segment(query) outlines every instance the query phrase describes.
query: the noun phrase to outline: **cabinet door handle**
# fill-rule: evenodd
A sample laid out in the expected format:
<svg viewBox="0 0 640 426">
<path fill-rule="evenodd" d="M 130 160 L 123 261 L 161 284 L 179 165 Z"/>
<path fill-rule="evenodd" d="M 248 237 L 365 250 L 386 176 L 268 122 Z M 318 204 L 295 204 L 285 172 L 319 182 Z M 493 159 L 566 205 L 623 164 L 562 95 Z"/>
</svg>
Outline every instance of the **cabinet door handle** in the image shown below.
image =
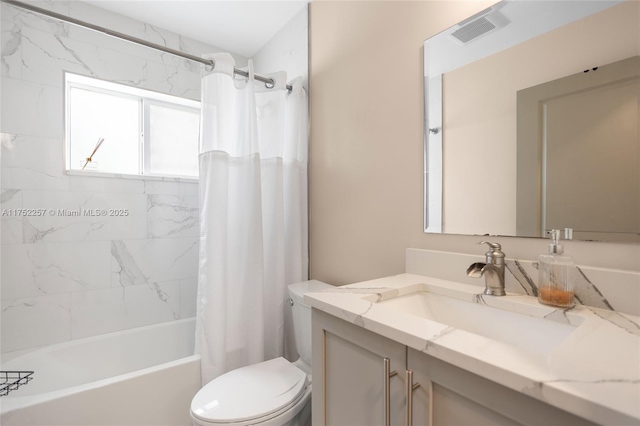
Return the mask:
<svg viewBox="0 0 640 426">
<path fill-rule="evenodd" d="M 397 371 L 390 371 L 390 358 L 383 358 L 384 372 L 384 416 L 385 420 L 384 422 L 385 426 L 390 426 L 390 378 L 397 375 Z"/>
<path fill-rule="evenodd" d="M 420 387 L 420 383 L 413 383 L 413 370 L 406 370 L 407 385 L 406 388 L 406 396 L 407 400 L 406 405 L 407 413 L 406 417 L 407 421 L 407 426 L 412 426 L 413 423 L 412 416 L 413 390 L 414 390 Z"/>
</svg>

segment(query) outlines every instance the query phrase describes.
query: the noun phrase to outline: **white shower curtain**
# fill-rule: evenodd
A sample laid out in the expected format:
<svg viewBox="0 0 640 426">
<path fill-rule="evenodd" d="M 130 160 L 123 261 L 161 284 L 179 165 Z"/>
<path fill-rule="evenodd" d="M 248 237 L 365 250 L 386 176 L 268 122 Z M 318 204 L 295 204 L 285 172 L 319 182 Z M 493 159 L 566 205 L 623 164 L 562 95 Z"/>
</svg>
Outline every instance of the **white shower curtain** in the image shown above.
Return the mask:
<svg viewBox="0 0 640 426">
<path fill-rule="evenodd" d="M 200 149 L 200 253 L 197 304 L 196 351 L 202 358 L 202 385 L 226 371 L 283 355 L 284 318 L 287 284 L 307 280 L 308 253 L 307 180 L 308 136 L 306 95 L 298 78 L 289 83 L 294 87 L 290 94 L 286 89 L 286 73 L 282 72 L 267 76 L 275 78 L 276 86 L 270 89 L 254 81 L 251 61 L 249 65 L 249 79 L 233 75 L 234 61 L 228 53 L 205 55 L 215 61 L 214 71 L 203 71 Z"/>
</svg>

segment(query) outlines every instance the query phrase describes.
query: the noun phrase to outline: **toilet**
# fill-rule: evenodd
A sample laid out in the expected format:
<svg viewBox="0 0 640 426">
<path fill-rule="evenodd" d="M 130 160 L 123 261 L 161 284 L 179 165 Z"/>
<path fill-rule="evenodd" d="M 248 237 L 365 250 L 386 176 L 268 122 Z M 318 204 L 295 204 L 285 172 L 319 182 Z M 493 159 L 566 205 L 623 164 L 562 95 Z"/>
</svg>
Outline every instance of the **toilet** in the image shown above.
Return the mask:
<svg viewBox="0 0 640 426">
<path fill-rule="evenodd" d="M 300 355 L 299 359 L 292 363 L 281 357 L 244 367 L 225 373 L 205 385 L 194 397 L 191 404 L 191 416 L 194 426 L 246 426 L 250 425 L 271 426 L 306 426 L 311 424 L 311 308 L 303 303 L 303 295 L 308 292 L 322 291 L 333 287 L 318 281 L 312 280 L 294 284 L 288 286 L 297 351 Z"/>
</svg>

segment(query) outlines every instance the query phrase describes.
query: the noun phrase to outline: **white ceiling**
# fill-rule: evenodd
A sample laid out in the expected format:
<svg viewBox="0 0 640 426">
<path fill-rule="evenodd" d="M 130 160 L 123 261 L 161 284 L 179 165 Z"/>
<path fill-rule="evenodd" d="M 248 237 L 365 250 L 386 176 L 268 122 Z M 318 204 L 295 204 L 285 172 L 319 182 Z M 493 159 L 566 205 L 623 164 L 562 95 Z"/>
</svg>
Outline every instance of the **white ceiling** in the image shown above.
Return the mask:
<svg viewBox="0 0 640 426">
<path fill-rule="evenodd" d="M 308 0 L 271 1 L 267 0 L 256 1 L 230 0 L 226 1 L 210 0 L 125 0 L 121 1 L 107 0 L 83 0 L 96 6 L 145 22 L 246 57 L 250 58 L 286 24 L 295 15 L 307 5 Z"/>
</svg>

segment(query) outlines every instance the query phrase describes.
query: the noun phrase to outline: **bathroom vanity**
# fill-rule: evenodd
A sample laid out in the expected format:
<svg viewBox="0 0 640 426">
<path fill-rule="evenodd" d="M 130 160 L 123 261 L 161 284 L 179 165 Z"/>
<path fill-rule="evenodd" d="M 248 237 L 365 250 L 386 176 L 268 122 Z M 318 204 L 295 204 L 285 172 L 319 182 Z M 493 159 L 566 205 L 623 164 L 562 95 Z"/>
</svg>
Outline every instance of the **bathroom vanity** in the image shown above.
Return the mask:
<svg viewBox="0 0 640 426">
<path fill-rule="evenodd" d="M 510 293 L 502 297 L 483 295 L 481 287 L 412 274 L 402 274 L 305 295 L 305 301 L 313 307 L 313 424 L 318 425 L 434 425 L 445 424 L 468 425 L 580 425 L 599 424 L 640 425 L 640 317 L 583 306 L 563 310 L 540 305 L 535 297 Z"/>
</svg>

